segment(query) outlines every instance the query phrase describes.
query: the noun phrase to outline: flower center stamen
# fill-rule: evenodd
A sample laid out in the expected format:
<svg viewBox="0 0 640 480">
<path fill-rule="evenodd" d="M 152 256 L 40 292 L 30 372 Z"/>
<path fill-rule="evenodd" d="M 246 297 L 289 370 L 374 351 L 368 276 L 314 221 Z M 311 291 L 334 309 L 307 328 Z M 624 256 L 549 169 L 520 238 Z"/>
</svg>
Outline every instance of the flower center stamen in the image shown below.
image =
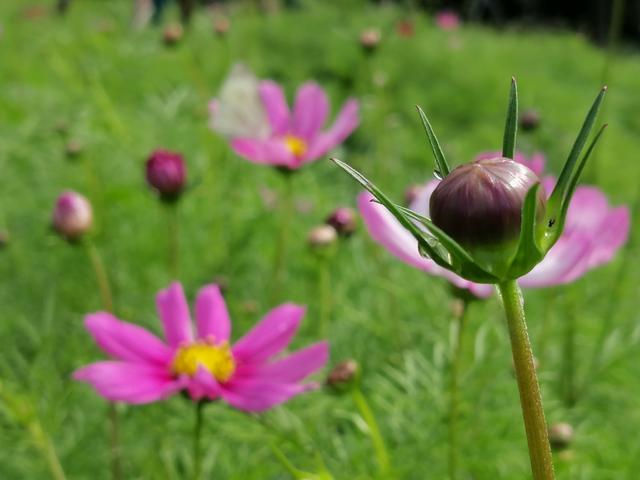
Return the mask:
<svg viewBox="0 0 640 480">
<path fill-rule="evenodd" d="M 307 144 L 302 138 L 292 135 L 288 134 L 285 135 L 283 140 L 286 146 L 293 155 L 298 158 L 302 157 L 306 154 L 307 150 Z"/>
<path fill-rule="evenodd" d="M 198 341 L 187 345 L 180 347 L 176 353 L 172 365 L 172 372 L 178 375 L 187 375 L 192 377 L 196 374 L 199 365 L 211 373 L 214 378 L 221 382 L 227 381 L 235 371 L 236 365 L 230 348 L 227 341 L 217 344 L 212 341 Z"/>
</svg>

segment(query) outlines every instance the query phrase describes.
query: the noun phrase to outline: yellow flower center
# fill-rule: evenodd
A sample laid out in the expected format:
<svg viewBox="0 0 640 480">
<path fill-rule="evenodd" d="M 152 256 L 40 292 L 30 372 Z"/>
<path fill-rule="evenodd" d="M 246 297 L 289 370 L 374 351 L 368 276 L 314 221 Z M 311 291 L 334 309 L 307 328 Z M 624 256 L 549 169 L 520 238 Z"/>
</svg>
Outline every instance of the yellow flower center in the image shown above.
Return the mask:
<svg viewBox="0 0 640 480">
<path fill-rule="evenodd" d="M 198 341 L 179 348 L 174 358 L 172 366 L 172 371 L 176 374 L 194 376 L 198 370 L 198 366 L 201 366 L 210 372 L 214 378 L 220 382 L 224 382 L 228 380 L 235 371 L 236 365 L 230 348 L 227 341 L 217 344 L 212 341 Z"/>
<path fill-rule="evenodd" d="M 288 134 L 284 136 L 284 142 L 286 146 L 289 150 L 294 156 L 299 158 L 305 155 L 307 148 L 307 144 L 304 140 L 299 137 L 292 135 Z"/>
</svg>

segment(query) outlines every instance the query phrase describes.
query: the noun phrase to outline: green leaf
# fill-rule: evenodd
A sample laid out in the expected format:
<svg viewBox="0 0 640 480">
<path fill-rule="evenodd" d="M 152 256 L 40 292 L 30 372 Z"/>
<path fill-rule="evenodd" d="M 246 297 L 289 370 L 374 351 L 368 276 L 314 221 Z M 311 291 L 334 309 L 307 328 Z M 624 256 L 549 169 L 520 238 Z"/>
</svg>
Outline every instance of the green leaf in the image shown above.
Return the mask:
<svg viewBox="0 0 640 480">
<path fill-rule="evenodd" d="M 395 205 L 401 212 L 424 226 L 446 250 L 451 256 L 453 261 L 452 266 L 454 271 L 465 278 L 482 283 L 496 283 L 500 280 L 495 276 L 485 270 L 475 262 L 471 255 L 458 243 L 442 230 L 433 223 L 432 220 L 402 206 Z"/>
<path fill-rule="evenodd" d="M 537 238 L 537 208 L 538 204 L 537 199 L 541 185 L 538 183 L 528 191 L 523 205 L 521 219 L 521 228 L 517 251 L 509 267 L 509 275 L 513 278 L 517 278 L 529 272 L 542 258 L 544 254 L 538 245 Z"/>
<path fill-rule="evenodd" d="M 347 164 L 335 158 L 330 159 L 352 176 L 356 180 L 376 198 L 378 202 L 386 208 L 401 224 L 405 228 L 411 233 L 418 242 L 421 253 L 425 252 L 435 263 L 452 271 L 452 267 L 448 261 L 434 249 L 426 237 L 424 232 L 417 227 L 410 218 L 407 218 L 393 202 L 378 188 L 359 172 L 351 167 Z"/>
<path fill-rule="evenodd" d="M 561 173 L 554 189 L 547 203 L 547 221 L 548 225 L 553 226 L 558 220 L 561 215 L 562 209 L 573 178 L 575 178 L 573 171 L 595 122 L 602 102 L 607 89 L 606 85 L 602 89 L 594 101 L 586 117 Z M 548 248 L 553 245 L 559 236 L 559 233 L 551 243 Z M 561 229 L 555 229 L 561 232 Z M 554 238 L 553 236 L 548 238 Z"/>
<path fill-rule="evenodd" d="M 546 253 L 555 243 L 562 233 L 568 209 L 579 179 L 588 159 L 606 128 L 608 124 L 604 124 L 599 130 L 590 143 L 584 155 L 581 159 L 574 173 L 568 182 L 565 194 L 560 205 L 559 212 L 551 213 L 547 214 L 546 219 L 546 228 L 545 235 L 543 239 L 543 248 Z"/>
<path fill-rule="evenodd" d="M 420 116 L 426 133 L 435 159 L 436 166 L 436 170 L 439 174 L 440 179 L 446 177 L 450 172 L 450 168 L 435 134 L 424 112 L 420 106 L 416 106 L 417 109 Z"/>
<path fill-rule="evenodd" d="M 506 158 L 513 159 L 514 157 L 516 142 L 518 115 L 518 95 L 515 77 L 512 77 L 509 98 L 509 104 L 508 106 L 503 139 L 502 156 Z"/>
</svg>

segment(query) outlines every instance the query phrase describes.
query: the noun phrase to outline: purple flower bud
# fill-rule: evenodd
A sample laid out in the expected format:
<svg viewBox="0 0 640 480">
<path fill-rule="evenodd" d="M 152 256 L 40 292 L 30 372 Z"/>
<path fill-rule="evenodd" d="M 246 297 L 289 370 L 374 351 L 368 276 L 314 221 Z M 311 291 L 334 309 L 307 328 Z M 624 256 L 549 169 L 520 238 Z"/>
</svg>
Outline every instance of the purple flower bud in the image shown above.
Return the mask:
<svg viewBox="0 0 640 480">
<path fill-rule="evenodd" d="M 308 242 L 311 247 L 316 248 L 320 248 L 327 247 L 333 244 L 337 239 L 337 231 L 333 226 L 324 224 L 326 225 L 320 225 L 316 227 L 311 230 L 308 236 Z"/>
<path fill-rule="evenodd" d="M 93 215 L 91 206 L 88 200 L 81 194 L 71 191 L 64 191 L 58 198 L 54 209 L 52 221 L 54 229 L 62 236 L 69 241 L 77 241 L 90 230 L 93 222 Z"/>
<path fill-rule="evenodd" d="M 180 195 L 184 188 L 186 180 L 186 170 L 184 161 L 181 154 L 165 150 L 155 150 L 149 157 L 146 164 L 146 178 L 149 185 L 158 192 L 161 198 L 166 201 L 175 201 Z"/>
<path fill-rule="evenodd" d="M 368 52 L 371 52 L 377 48 L 381 41 L 381 33 L 378 29 L 370 28 L 361 32 L 360 37 L 360 43 L 364 50 Z"/>
<path fill-rule="evenodd" d="M 430 213 L 433 223 L 474 254 L 488 253 L 491 257 L 498 256 L 498 262 L 510 256 L 514 252 L 509 247 L 515 248 L 520 233 L 522 208 L 527 192 L 540 181 L 536 174 L 526 166 L 505 158 L 498 157 L 477 161 L 457 167 L 438 184 L 430 199 Z M 538 221 L 542 218 L 546 202 L 541 188 L 538 195 Z"/>
<path fill-rule="evenodd" d="M 560 422 L 552 425 L 549 429 L 549 438 L 551 445 L 554 450 L 563 450 L 569 447 L 573 440 L 574 436 L 574 432 L 573 427 L 569 424 L 565 422 Z"/>
<path fill-rule="evenodd" d="M 337 208 L 326 220 L 325 223 L 332 226 L 340 236 L 350 236 L 355 231 L 357 224 L 356 219 L 356 215 L 353 209 L 346 207 Z"/>
<path fill-rule="evenodd" d="M 540 116 L 537 111 L 533 110 L 526 110 L 521 114 L 520 121 L 520 126 L 523 131 L 529 131 L 534 130 L 538 127 L 540 120 Z"/>
</svg>

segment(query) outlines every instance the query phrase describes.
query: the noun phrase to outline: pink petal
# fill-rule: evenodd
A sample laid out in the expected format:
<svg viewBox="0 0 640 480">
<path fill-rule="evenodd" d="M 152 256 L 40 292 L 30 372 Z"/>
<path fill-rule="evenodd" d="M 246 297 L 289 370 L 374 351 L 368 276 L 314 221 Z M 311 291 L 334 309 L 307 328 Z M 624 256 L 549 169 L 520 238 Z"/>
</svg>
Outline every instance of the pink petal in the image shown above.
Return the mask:
<svg viewBox="0 0 640 480">
<path fill-rule="evenodd" d="M 165 399 L 183 388 L 183 383 L 172 378 L 169 374 L 167 369 L 149 365 L 144 365 L 115 361 L 104 361 L 91 364 L 74 372 L 73 376 L 75 380 L 86 382 L 92 385 L 100 395 L 111 401 L 119 401 L 132 404 L 143 404 Z"/>
<path fill-rule="evenodd" d="M 156 300 L 159 314 L 164 327 L 165 335 L 167 341 L 171 347 L 178 347 L 181 343 L 192 341 L 193 336 L 189 310 L 183 289 L 180 283 L 174 282 L 169 287 L 158 294 Z"/>
<path fill-rule="evenodd" d="M 313 82 L 309 82 L 302 85 L 297 92 L 293 114 L 292 133 L 308 141 L 314 138 L 323 126 L 329 113 L 329 103 L 326 94 L 319 85 Z"/>
<path fill-rule="evenodd" d="M 481 297 L 491 296 L 493 290 L 490 285 L 474 284 L 441 267 L 431 260 L 420 255 L 417 240 L 381 205 L 371 201 L 375 198 L 367 192 L 363 192 L 358 197 L 358 206 L 370 234 L 374 240 L 382 245 L 393 255 L 402 261 L 414 267 L 434 275 L 441 276 L 459 288 L 468 289 L 475 295 Z M 434 185 L 428 184 L 429 190 Z M 430 194 L 428 188 L 424 191 Z"/>
<path fill-rule="evenodd" d="M 216 343 L 229 340 L 231 329 L 231 325 L 228 311 L 223 297 L 218 286 L 214 284 L 203 287 L 199 292 L 196 301 L 196 319 L 198 338 L 205 339 L 210 336 L 214 337 Z"/>
<path fill-rule="evenodd" d="M 244 363 L 261 363 L 287 347 L 295 334 L 305 312 L 306 308 L 293 304 L 285 304 L 271 310 L 264 318 L 234 345 L 232 351 L 236 359 Z"/>
<path fill-rule="evenodd" d="M 603 220 L 607 217 L 609 206 L 606 197 L 601 191 L 594 187 L 588 186 L 580 186 L 575 191 L 570 203 L 564 228 L 568 232 L 578 231 L 594 236 L 601 233 Z"/>
<path fill-rule="evenodd" d="M 329 356 L 329 347 L 328 342 L 320 342 L 299 350 L 284 358 L 261 368 L 255 375 L 266 381 L 278 383 L 294 383 L 302 380 L 311 374 L 325 366 Z"/>
<path fill-rule="evenodd" d="M 274 135 L 284 135 L 289 131 L 290 125 L 289 116 L 290 118 L 289 108 L 287 104 L 285 96 L 281 88 L 277 83 L 270 80 L 265 80 L 260 82 L 259 89 L 259 93 L 263 103 Z"/>
<path fill-rule="evenodd" d="M 232 148 L 237 154 L 254 163 L 271 165 L 276 166 L 283 166 L 294 167 L 298 162 L 296 158 L 281 140 L 275 139 L 263 140 L 240 138 L 232 140 L 231 144 Z"/>
<path fill-rule="evenodd" d="M 219 397 L 220 391 L 220 386 L 216 380 L 207 369 L 199 365 L 195 375 L 191 378 L 186 379 L 187 389 L 192 400 L 197 401 L 206 398 L 213 400 Z"/>
<path fill-rule="evenodd" d="M 630 227 L 630 210 L 626 207 L 619 207 L 609 211 L 602 223 L 602 228 L 594 240 L 594 244 L 589 259 L 589 268 L 594 268 L 611 261 L 619 249 L 625 244 L 628 239 Z"/>
<path fill-rule="evenodd" d="M 439 180 L 431 180 L 421 187 L 416 197 L 409 206 L 410 209 L 419 214 L 428 218 L 430 214 L 430 198 L 433 192 L 440 182 Z"/>
<path fill-rule="evenodd" d="M 221 386 L 220 396 L 228 403 L 234 407 L 244 411 L 253 412 L 259 412 L 264 411 L 284 402 L 299 394 L 314 388 L 314 385 L 306 385 L 273 383 L 257 380 L 233 380 Z"/>
<path fill-rule="evenodd" d="M 165 366 L 171 361 L 172 351 L 155 336 L 143 328 L 133 324 L 121 321 L 109 313 L 105 312 L 98 312 L 85 317 L 85 326 L 101 349 L 111 356 L 121 360 L 137 363 L 151 363 L 160 366 Z"/>
<path fill-rule="evenodd" d="M 305 156 L 304 162 L 308 163 L 322 156 L 341 143 L 355 130 L 359 123 L 359 105 L 356 100 L 351 99 L 347 101 L 338 115 L 334 123 L 327 131 L 319 133 L 315 138 L 311 139 L 308 151 Z"/>
</svg>

